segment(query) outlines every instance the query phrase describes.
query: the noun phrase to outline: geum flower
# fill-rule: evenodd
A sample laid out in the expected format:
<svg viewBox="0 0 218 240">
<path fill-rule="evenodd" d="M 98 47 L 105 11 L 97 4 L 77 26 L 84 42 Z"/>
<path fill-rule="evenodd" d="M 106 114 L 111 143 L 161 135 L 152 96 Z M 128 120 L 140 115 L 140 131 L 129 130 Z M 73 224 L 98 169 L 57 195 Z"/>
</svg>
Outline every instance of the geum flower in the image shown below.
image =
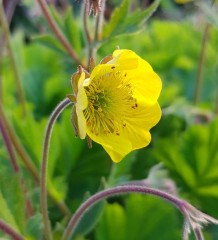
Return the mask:
<svg viewBox="0 0 218 240">
<path fill-rule="evenodd" d="M 135 149 L 143 148 L 149 144 L 151 140 L 151 136 L 149 131 L 160 119 L 161 115 L 161 111 L 157 100 L 161 90 L 162 84 L 160 79 L 149 64 L 132 51 L 128 50 L 115 50 L 111 56 L 103 59 L 101 63 L 93 68 L 90 74 L 81 68 L 72 77 L 72 82 L 74 90 L 74 96 L 68 96 L 73 101 L 75 101 L 73 122 L 79 137 L 83 140 L 88 134 L 88 138 L 102 145 L 113 161 L 118 162 L 122 160 L 127 154 Z"/>
</svg>

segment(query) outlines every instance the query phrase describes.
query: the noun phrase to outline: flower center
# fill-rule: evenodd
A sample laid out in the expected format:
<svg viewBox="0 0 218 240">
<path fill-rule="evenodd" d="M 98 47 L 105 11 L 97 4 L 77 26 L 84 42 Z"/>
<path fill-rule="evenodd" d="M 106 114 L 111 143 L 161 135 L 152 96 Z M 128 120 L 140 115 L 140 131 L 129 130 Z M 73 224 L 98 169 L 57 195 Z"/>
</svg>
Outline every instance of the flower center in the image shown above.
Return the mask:
<svg viewBox="0 0 218 240">
<path fill-rule="evenodd" d="M 120 135 L 121 129 L 126 127 L 126 118 L 131 117 L 132 111 L 138 107 L 136 99 L 133 96 L 133 89 L 132 85 L 128 82 L 127 78 L 127 74 L 122 74 L 122 73 L 114 71 L 101 76 L 96 76 L 92 81 L 89 86 L 85 87 L 86 94 L 88 99 L 88 107 L 84 111 L 84 115 L 87 121 L 87 125 L 91 130 L 94 134 L 98 135 L 99 133 Z"/>
</svg>

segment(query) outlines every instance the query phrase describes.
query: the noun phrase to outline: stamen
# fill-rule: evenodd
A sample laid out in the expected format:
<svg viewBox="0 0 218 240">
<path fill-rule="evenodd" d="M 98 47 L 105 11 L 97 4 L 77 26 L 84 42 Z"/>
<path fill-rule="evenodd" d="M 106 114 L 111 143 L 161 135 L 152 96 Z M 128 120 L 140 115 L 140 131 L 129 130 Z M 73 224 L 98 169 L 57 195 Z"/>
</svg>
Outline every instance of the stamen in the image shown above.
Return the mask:
<svg viewBox="0 0 218 240">
<path fill-rule="evenodd" d="M 120 135 L 122 129 L 126 127 L 125 119 L 130 115 L 132 111 L 138 107 L 137 101 L 133 95 L 133 88 L 132 84 L 126 79 L 127 73 L 122 74 L 120 71 L 113 71 L 101 76 L 97 76 L 93 79 L 89 86 L 85 87 L 86 94 L 88 99 L 88 107 L 84 111 L 84 115 L 86 119 L 88 128 L 89 126 L 93 134 L 99 135 L 99 133 Z M 114 69 L 115 65 L 110 68 Z"/>
</svg>

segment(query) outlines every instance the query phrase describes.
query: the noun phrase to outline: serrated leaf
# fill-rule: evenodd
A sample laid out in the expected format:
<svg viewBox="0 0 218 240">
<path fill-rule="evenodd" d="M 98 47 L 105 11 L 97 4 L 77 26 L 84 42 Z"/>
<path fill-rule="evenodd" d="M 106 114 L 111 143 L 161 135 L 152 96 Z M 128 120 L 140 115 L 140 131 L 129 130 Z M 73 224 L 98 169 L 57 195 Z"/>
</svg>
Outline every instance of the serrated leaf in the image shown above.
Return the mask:
<svg viewBox="0 0 218 240">
<path fill-rule="evenodd" d="M 128 11 L 129 4 L 129 0 L 124 0 L 122 4 L 118 7 L 116 8 L 111 17 L 110 21 L 104 25 L 103 30 L 103 38 L 106 38 L 112 35 L 112 34 L 116 28 L 118 28 L 121 21 L 123 21 L 127 15 Z"/>
<path fill-rule="evenodd" d="M 129 34 L 134 33 L 142 29 L 142 25 L 149 19 L 156 10 L 159 5 L 161 0 L 156 0 L 146 9 L 144 11 L 140 10 L 137 10 L 133 12 L 133 13 L 129 15 L 121 22 L 119 26 L 114 33 L 114 35 L 125 34 Z"/>
<path fill-rule="evenodd" d="M 111 37 L 117 37 L 118 35 L 127 34 L 131 34 L 136 32 L 140 30 L 142 30 L 142 26 L 151 16 L 155 11 L 159 5 L 161 0 L 155 0 L 147 9 L 143 10 L 137 10 L 127 15 L 127 13 L 121 18 L 118 19 L 120 20 L 116 22 L 116 25 L 114 24 L 116 27 L 111 27 L 111 31 L 109 31 L 109 34 L 105 34 L 104 32 L 103 36 L 104 38 Z M 112 23 L 110 24 L 113 26 Z M 103 30 L 106 31 L 108 30 Z M 122 22 L 121 20 L 122 18 Z"/>
<path fill-rule="evenodd" d="M 158 160 L 164 162 L 165 166 L 169 169 L 171 173 L 182 187 L 184 191 L 188 191 L 194 195 L 199 196 L 203 195 L 208 197 L 212 196 L 214 197 L 218 197 L 218 171 L 217 167 L 218 163 L 218 148 L 217 150 L 218 142 L 218 119 L 216 119 L 208 125 L 196 125 L 192 126 L 183 134 L 178 138 L 171 138 L 160 140 L 157 142 L 155 155 Z M 173 147 L 171 146 L 173 141 Z"/>
</svg>

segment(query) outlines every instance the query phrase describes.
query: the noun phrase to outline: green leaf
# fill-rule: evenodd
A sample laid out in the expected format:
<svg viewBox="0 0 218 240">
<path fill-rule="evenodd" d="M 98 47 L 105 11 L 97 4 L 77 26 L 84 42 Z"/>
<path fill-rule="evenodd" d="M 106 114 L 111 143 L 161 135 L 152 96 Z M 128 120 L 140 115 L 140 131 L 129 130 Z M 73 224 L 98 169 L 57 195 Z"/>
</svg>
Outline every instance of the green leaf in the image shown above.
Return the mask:
<svg viewBox="0 0 218 240">
<path fill-rule="evenodd" d="M 129 0 L 124 0 L 122 4 L 118 7 L 117 7 L 113 13 L 109 22 L 104 25 L 103 30 L 103 38 L 106 38 L 112 35 L 114 31 L 118 28 L 119 28 L 120 22 L 122 22 L 125 18 L 127 16 L 129 4 Z"/>
<path fill-rule="evenodd" d="M 77 53 L 81 52 L 82 44 L 82 38 L 79 26 L 80 26 L 80 22 L 73 16 L 73 11 L 71 7 L 69 7 L 66 12 L 64 18 L 64 26 L 63 30 L 70 43 L 71 43 L 74 50 L 76 50 Z"/>
<path fill-rule="evenodd" d="M 50 49 L 54 50 L 59 53 L 64 54 L 66 54 L 66 51 L 59 41 L 52 35 L 50 34 L 43 34 L 45 35 L 40 35 L 32 37 L 32 40 L 37 42 L 45 46 L 50 48 Z"/>
<path fill-rule="evenodd" d="M 19 174 L 15 174 L 10 168 L 12 167 L 10 166 L 4 165 L 4 164 L 1 160 L 0 177 L 0 217 L 19 232 L 23 232 L 26 221 L 25 217 L 26 212 L 24 195 L 23 191 L 21 187 L 20 177 Z"/>
<path fill-rule="evenodd" d="M 179 239 L 180 233 L 177 226 L 177 216 L 173 207 L 166 203 L 162 200 L 151 197 L 133 194 L 126 198 L 124 207 L 116 203 L 110 204 L 107 205 L 101 220 L 96 230 L 96 240 L 112 240 L 116 239 L 123 240 L 127 239 L 130 240 L 142 240 L 146 239 L 165 240 L 170 240 Z"/>
<path fill-rule="evenodd" d="M 27 239 L 29 240 L 42 239 L 43 237 L 43 226 L 42 215 L 39 213 L 35 213 L 28 221 L 26 227 L 26 232 L 25 234 Z"/>
<path fill-rule="evenodd" d="M 81 235 L 79 234 L 85 235 L 88 233 L 95 227 L 99 220 L 103 212 L 103 211 L 106 201 L 101 201 L 95 205 L 85 213 L 85 214 L 80 221 L 77 227 L 76 227 L 74 235 L 76 236 Z"/>
<path fill-rule="evenodd" d="M 154 196 L 147 196 L 132 194 L 127 198 L 126 205 L 127 222 L 126 229 L 126 239 L 131 240 L 139 239 L 138 240 L 150 239 L 161 240 L 170 240 L 179 239 L 181 235 L 180 230 L 182 226 L 177 225 L 178 221 L 175 207 L 166 202 L 162 199 L 154 198 Z"/>
<path fill-rule="evenodd" d="M 214 197 L 218 198 L 218 171 L 217 167 L 218 161 L 218 152 L 217 148 L 218 144 L 218 119 L 216 119 L 208 125 L 195 125 L 188 128 L 186 132 L 179 137 L 162 139 L 155 143 L 156 150 L 155 155 L 158 160 L 164 162 L 165 166 L 169 169 L 172 175 L 182 187 L 183 191 L 187 193 L 188 192 L 200 200 L 200 197 Z M 173 147 L 171 146 L 173 141 Z"/>
<path fill-rule="evenodd" d="M 143 10 L 137 10 L 127 15 L 127 13 L 128 9 L 126 5 L 126 0 L 121 6 L 121 7 L 116 10 L 115 11 L 114 16 L 115 14 L 115 19 L 114 21 L 113 17 L 109 23 L 109 27 L 105 26 L 105 29 L 103 33 L 103 38 L 112 37 L 117 37 L 118 35 L 125 34 L 131 34 L 136 32 L 140 30 L 142 30 L 143 25 L 151 16 L 157 8 L 159 5 L 161 0 L 156 0 L 146 9 L 142 11 Z M 120 10 L 122 14 L 118 15 Z M 111 30 L 107 30 L 108 27 Z M 118 19 L 117 14 L 119 17 Z"/>
<path fill-rule="evenodd" d="M 4 221 L 13 227 L 13 228 L 19 232 L 19 228 L 13 215 L 13 214 L 9 208 L 9 207 L 6 200 L 3 196 L 0 190 L 0 207 L 1 205 L 0 211 L 0 215 L 3 220 L 6 220 Z"/>
<path fill-rule="evenodd" d="M 112 204 L 108 204 L 105 209 L 104 213 L 100 222 L 96 230 L 96 240 L 103 240 L 101 239 L 108 240 L 115 240 L 113 239 L 125 240 L 126 222 L 127 221 L 124 209 L 119 205 L 119 204 L 116 203 Z"/>
<path fill-rule="evenodd" d="M 156 10 L 159 5 L 161 0 L 156 0 L 146 9 L 144 11 L 140 10 L 137 10 L 130 14 L 121 22 L 119 26 L 114 33 L 114 35 L 125 34 L 131 34 L 143 29 L 143 25 L 152 15 Z"/>
</svg>

